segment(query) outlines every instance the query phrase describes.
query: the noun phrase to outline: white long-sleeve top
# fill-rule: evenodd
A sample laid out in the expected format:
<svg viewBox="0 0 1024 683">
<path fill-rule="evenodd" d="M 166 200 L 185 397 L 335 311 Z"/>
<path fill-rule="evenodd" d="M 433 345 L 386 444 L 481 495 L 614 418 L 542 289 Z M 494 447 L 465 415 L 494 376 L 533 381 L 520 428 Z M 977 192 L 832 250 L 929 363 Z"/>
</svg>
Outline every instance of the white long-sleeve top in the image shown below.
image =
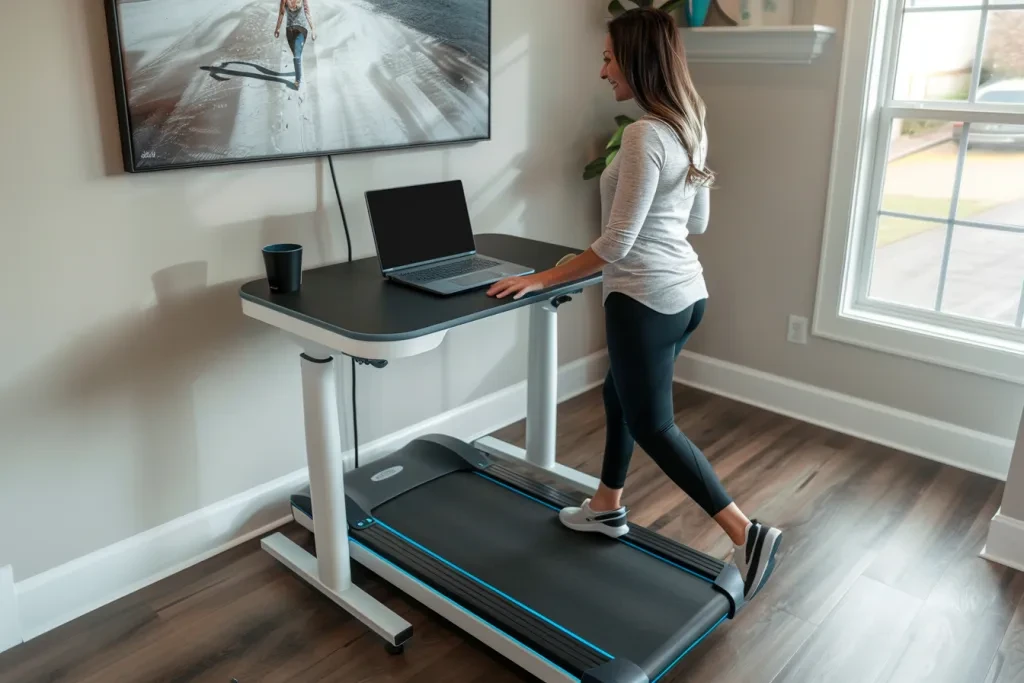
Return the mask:
<svg viewBox="0 0 1024 683">
<path fill-rule="evenodd" d="M 628 295 L 657 312 L 668 314 L 677 313 L 708 295 L 700 261 L 688 240 L 688 235 L 704 233 L 709 217 L 709 191 L 707 187 L 689 185 L 685 182 L 690 162 L 689 156 L 671 128 L 663 122 L 645 117 L 626 127 L 619 152 L 601 176 L 602 236 L 592 244 L 593 251 L 608 263 L 603 270 L 604 297 L 615 291 Z M 697 162 L 700 169 L 706 161 L 707 138 L 705 133 Z"/>
</svg>

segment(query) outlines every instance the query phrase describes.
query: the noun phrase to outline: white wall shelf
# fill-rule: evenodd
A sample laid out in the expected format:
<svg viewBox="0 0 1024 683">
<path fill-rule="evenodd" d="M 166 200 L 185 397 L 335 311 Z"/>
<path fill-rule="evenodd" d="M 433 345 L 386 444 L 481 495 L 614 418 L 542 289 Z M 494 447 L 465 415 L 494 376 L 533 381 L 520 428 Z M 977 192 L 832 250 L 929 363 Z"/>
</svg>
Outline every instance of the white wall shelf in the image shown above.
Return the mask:
<svg viewBox="0 0 1024 683">
<path fill-rule="evenodd" d="M 757 27 L 721 26 L 690 28 L 681 28 L 688 61 L 695 63 L 718 62 L 739 63 L 794 64 L 810 64 L 821 55 L 827 42 L 836 33 L 834 28 L 818 25 L 800 25 L 796 26 L 761 26 Z"/>
</svg>

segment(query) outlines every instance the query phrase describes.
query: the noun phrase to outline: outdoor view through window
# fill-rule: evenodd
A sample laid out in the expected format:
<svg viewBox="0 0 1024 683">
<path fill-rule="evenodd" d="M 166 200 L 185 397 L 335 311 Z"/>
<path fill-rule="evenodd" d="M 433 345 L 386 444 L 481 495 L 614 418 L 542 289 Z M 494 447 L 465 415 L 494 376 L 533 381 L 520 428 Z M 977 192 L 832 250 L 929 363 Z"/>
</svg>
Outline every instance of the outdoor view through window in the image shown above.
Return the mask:
<svg viewBox="0 0 1024 683">
<path fill-rule="evenodd" d="M 964 7 L 970 3 L 935 0 L 908 0 L 893 53 L 897 59 L 889 110 L 888 147 L 877 146 L 884 157 L 875 167 L 878 177 L 870 255 L 866 292 L 868 299 L 967 318 L 995 325 L 1021 328 L 1024 310 L 1024 4 L 1000 10 L 1000 3 L 990 2 L 987 9 Z M 929 103 L 918 117 L 907 117 L 907 102 Z"/>
</svg>

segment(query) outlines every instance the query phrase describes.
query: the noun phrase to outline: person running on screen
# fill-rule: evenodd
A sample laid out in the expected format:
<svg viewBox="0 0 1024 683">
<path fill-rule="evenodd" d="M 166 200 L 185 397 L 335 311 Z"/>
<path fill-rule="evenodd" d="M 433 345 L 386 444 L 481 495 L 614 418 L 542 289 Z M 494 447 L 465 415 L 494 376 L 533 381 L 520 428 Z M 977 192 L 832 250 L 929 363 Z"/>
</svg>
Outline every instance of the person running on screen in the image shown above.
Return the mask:
<svg viewBox="0 0 1024 683">
<path fill-rule="evenodd" d="M 287 15 L 286 38 L 294 58 L 295 74 L 295 89 L 297 90 L 301 87 L 302 75 L 302 62 L 303 50 L 307 37 L 315 41 L 317 36 L 308 0 L 280 0 L 280 7 L 274 35 L 279 39 L 282 22 Z"/>
</svg>

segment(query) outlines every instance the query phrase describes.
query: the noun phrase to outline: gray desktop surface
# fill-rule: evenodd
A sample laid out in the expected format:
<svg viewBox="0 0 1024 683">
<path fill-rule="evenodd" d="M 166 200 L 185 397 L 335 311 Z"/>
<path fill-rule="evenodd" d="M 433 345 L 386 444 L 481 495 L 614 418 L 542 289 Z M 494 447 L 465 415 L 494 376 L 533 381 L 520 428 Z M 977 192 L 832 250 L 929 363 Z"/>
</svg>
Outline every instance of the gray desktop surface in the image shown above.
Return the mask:
<svg viewBox="0 0 1024 683">
<path fill-rule="evenodd" d="M 422 336 L 582 289 L 601 282 L 600 274 L 531 294 L 518 300 L 488 297 L 486 288 L 448 296 L 439 296 L 386 280 L 381 274 L 376 256 L 309 269 L 303 273 L 301 291 L 291 294 L 273 294 L 265 277 L 242 285 L 240 294 L 243 299 L 268 307 L 351 339 L 366 341 L 398 341 Z M 536 240 L 503 234 L 476 235 L 477 250 L 480 254 L 528 266 L 540 271 L 553 267 L 565 254 L 579 254 L 582 250 Z"/>
</svg>

